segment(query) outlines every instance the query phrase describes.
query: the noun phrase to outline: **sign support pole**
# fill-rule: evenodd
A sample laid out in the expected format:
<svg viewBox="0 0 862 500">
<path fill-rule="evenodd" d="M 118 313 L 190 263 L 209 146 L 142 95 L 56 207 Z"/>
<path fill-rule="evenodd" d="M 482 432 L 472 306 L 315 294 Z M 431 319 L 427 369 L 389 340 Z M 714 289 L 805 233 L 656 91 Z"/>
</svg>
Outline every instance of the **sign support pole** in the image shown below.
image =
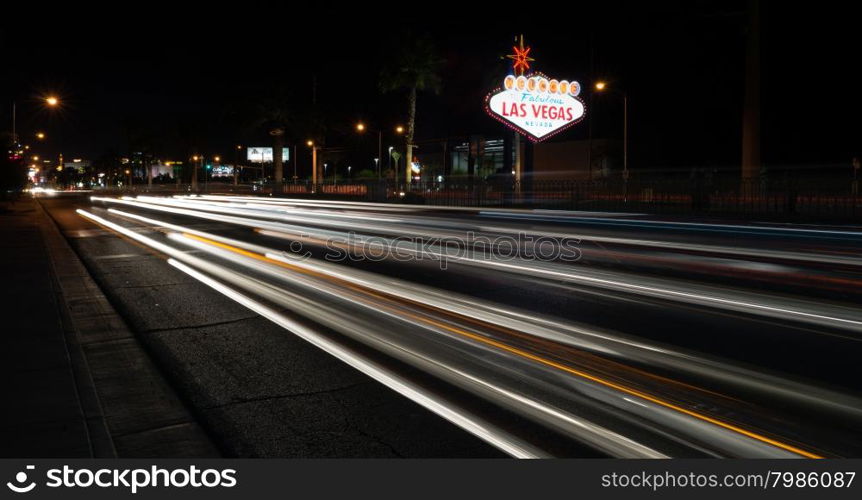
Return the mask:
<svg viewBox="0 0 862 500">
<path fill-rule="evenodd" d="M 514 178 L 515 182 L 515 188 L 516 194 L 520 195 L 522 178 L 522 166 L 521 143 L 521 134 L 517 132 L 514 132 L 514 166 L 515 174 Z"/>
</svg>

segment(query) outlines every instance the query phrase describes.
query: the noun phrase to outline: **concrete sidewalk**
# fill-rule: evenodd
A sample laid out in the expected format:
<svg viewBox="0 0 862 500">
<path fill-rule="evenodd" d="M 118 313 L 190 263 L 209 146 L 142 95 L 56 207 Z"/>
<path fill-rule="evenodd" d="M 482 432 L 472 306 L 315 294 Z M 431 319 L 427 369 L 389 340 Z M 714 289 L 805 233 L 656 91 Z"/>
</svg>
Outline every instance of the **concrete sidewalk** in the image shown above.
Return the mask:
<svg viewBox="0 0 862 500">
<path fill-rule="evenodd" d="M 93 281 L 53 222 L 34 199 L 24 198 L 20 202 L 0 202 L 0 308 L 3 325 L 0 329 L 0 352 L 2 412 L 0 416 L 0 457 L 218 457 L 219 452 L 195 421 Z"/>
</svg>

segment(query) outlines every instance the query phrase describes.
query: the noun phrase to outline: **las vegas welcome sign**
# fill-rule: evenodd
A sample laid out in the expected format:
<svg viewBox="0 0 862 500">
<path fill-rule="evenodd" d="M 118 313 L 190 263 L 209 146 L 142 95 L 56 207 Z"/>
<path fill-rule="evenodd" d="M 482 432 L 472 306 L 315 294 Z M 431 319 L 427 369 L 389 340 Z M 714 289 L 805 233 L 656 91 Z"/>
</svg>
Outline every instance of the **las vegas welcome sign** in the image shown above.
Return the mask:
<svg viewBox="0 0 862 500">
<path fill-rule="evenodd" d="M 509 75 L 504 78 L 503 86 L 493 91 L 486 97 L 485 104 L 486 110 L 491 116 L 536 142 L 546 139 L 581 121 L 585 115 L 585 106 L 579 96 L 581 88 L 579 82 L 551 79 L 541 73 L 519 76 Z"/>
</svg>

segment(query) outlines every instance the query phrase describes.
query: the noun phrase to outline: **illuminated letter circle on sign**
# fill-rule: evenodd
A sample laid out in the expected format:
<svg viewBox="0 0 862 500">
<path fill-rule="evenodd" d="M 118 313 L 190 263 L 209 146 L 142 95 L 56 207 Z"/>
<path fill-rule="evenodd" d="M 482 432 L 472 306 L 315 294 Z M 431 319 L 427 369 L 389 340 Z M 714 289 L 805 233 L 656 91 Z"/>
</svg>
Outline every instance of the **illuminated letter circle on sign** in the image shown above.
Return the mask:
<svg viewBox="0 0 862 500">
<path fill-rule="evenodd" d="M 512 81 L 508 76 L 504 81 L 504 87 L 498 88 L 486 97 L 486 111 L 493 117 L 535 142 L 544 140 L 579 122 L 584 118 L 586 110 L 584 103 L 579 97 L 580 85 L 574 81 L 549 80 L 543 75 L 537 74 L 526 78 L 518 77 L 515 85 L 510 86 Z"/>
</svg>

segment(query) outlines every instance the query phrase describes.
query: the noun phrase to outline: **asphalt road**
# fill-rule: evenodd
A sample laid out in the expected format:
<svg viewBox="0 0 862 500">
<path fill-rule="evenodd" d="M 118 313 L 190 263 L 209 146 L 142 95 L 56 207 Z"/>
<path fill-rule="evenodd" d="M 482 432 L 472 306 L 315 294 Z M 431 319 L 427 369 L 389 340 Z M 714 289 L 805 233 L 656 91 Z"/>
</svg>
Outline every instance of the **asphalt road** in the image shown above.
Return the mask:
<svg viewBox="0 0 862 500">
<path fill-rule="evenodd" d="M 89 199 L 89 193 L 40 198 L 99 283 L 227 454 L 243 456 L 620 456 L 643 457 L 676 456 L 860 456 L 858 433 L 862 412 L 859 395 L 862 273 L 862 235 L 858 229 L 654 220 L 635 214 L 457 210 L 402 206 L 223 197 L 185 198 Z"/>
</svg>

